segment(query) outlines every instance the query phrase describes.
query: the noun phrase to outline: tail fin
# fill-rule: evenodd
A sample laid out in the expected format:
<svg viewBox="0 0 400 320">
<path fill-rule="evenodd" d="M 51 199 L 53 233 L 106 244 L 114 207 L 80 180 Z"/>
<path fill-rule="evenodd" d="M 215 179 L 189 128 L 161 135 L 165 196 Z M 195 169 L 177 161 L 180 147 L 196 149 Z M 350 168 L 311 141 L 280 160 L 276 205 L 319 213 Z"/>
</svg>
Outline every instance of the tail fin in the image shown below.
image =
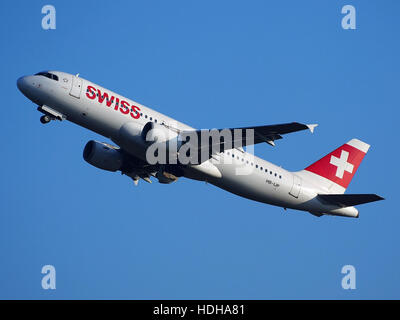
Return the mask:
<svg viewBox="0 0 400 320">
<path fill-rule="evenodd" d="M 323 185 L 325 187 L 330 190 L 330 193 L 344 193 L 357 170 L 361 162 L 369 149 L 370 145 L 357 139 L 353 139 L 322 158 L 305 169 L 309 176 L 315 178 L 316 182 Z"/>
</svg>

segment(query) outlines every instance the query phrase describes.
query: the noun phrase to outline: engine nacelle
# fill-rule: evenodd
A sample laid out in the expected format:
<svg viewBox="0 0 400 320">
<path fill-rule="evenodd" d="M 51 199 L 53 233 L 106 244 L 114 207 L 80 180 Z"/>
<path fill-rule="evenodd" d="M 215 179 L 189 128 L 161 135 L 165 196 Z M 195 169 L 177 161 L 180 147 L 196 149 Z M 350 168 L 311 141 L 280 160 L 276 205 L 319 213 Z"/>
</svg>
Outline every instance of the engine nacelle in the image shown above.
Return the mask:
<svg viewBox="0 0 400 320">
<path fill-rule="evenodd" d="M 144 127 L 141 133 L 141 137 L 143 141 L 146 145 L 146 161 L 151 164 L 157 164 L 177 163 L 178 151 L 184 142 L 180 141 L 178 133 L 163 125 L 157 124 L 152 122 L 148 122 Z"/>
<path fill-rule="evenodd" d="M 114 172 L 122 168 L 123 162 L 123 157 L 120 151 L 112 146 L 106 143 L 102 143 L 97 141 L 91 140 L 86 145 L 83 152 L 83 157 L 85 161 L 94 166 L 101 169 Z"/>
<path fill-rule="evenodd" d="M 156 142 L 156 143 L 160 143 L 169 141 L 173 141 L 177 138 L 178 134 L 167 127 L 153 122 L 148 122 L 143 128 L 141 132 L 141 136 L 143 140 L 143 141 L 151 143 Z"/>
<path fill-rule="evenodd" d="M 164 125 L 151 122 L 147 122 L 142 128 L 136 123 L 132 122 L 128 122 L 120 128 L 118 136 L 113 141 L 117 143 L 124 151 L 151 164 L 156 164 L 177 163 L 177 152 L 184 142 L 180 141 L 178 133 Z"/>
</svg>

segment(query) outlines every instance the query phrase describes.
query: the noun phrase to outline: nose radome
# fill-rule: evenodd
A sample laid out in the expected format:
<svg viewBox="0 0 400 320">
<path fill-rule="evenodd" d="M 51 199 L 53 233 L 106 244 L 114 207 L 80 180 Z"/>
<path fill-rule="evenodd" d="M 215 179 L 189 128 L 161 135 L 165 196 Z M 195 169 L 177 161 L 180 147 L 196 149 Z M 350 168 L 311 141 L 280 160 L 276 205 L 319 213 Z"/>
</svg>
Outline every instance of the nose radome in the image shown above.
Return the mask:
<svg viewBox="0 0 400 320">
<path fill-rule="evenodd" d="M 25 76 L 18 78 L 17 81 L 17 86 L 20 91 L 24 93 L 25 90 L 26 92 L 27 86 L 27 81 Z"/>
<path fill-rule="evenodd" d="M 21 77 L 17 79 L 17 86 L 20 91 L 22 87 L 23 77 Z"/>
</svg>

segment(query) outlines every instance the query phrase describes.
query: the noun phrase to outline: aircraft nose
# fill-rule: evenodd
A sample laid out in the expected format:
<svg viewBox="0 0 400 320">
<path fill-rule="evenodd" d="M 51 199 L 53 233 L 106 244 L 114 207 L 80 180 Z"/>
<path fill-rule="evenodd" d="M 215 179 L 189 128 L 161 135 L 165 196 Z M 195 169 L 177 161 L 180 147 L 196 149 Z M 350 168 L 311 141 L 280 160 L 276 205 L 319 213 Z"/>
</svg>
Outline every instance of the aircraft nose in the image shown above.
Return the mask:
<svg viewBox="0 0 400 320">
<path fill-rule="evenodd" d="M 17 86 L 20 91 L 27 97 L 30 99 L 36 95 L 35 90 L 37 87 L 35 79 L 35 76 L 31 76 L 27 75 L 29 76 L 23 76 L 17 79 Z"/>
<path fill-rule="evenodd" d="M 18 78 L 17 81 L 17 86 L 19 90 L 23 93 L 26 92 L 27 88 L 27 80 L 25 76 Z"/>
</svg>

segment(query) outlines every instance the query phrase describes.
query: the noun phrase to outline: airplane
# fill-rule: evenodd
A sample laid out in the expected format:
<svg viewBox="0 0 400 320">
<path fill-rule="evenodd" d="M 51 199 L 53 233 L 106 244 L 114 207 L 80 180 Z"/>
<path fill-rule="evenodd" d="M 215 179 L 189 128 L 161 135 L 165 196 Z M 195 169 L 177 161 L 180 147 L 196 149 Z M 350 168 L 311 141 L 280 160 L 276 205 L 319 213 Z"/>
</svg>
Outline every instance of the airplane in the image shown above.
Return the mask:
<svg viewBox="0 0 400 320">
<path fill-rule="evenodd" d="M 317 124 L 304 124 L 296 122 L 280 124 L 238 128 L 217 129 L 212 132 L 221 133 L 232 133 L 231 144 L 225 144 L 225 138 L 219 140 L 201 139 L 202 134 L 208 130 L 198 130 L 138 103 L 82 78 L 80 76 L 58 71 L 45 71 L 21 77 L 17 81 L 17 88 L 37 106 L 37 110 L 43 114 L 40 119 L 41 123 L 46 124 L 54 120 L 62 121 L 67 120 L 99 134 L 113 141 L 116 145 L 92 140 L 87 143 L 83 151 L 83 159 L 95 167 L 112 172 L 119 171 L 132 179 L 137 186 L 139 179 L 150 182 L 152 177 L 165 184 L 171 183 L 182 177 L 209 183 L 239 196 L 259 202 L 290 209 L 305 211 L 319 217 L 326 215 L 359 218 L 359 211 L 353 206 L 385 199 L 375 194 L 344 194 L 348 186 L 370 146 L 361 140 L 352 139 L 304 169 L 296 172 L 291 172 L 262 159 L 247 151 L 252 145 L 264 142 L 272 146 L 286 134 L 303 130 L 313 131 Z M 168 158 L 178 161 L 155 162 L 149 158 L 149 149 L 155 145 L 173 156 Z M 190 151 L 188 157 L 197 161 L 181 161 L 182 148 L 188 146 Z M 249 132 L 250 139 L 235 135 L 236 131 Z M 195 155 L 205 155 L 199 160 Z M 152 154 L 158 155 L 157 151 Z"/>
</svg>

